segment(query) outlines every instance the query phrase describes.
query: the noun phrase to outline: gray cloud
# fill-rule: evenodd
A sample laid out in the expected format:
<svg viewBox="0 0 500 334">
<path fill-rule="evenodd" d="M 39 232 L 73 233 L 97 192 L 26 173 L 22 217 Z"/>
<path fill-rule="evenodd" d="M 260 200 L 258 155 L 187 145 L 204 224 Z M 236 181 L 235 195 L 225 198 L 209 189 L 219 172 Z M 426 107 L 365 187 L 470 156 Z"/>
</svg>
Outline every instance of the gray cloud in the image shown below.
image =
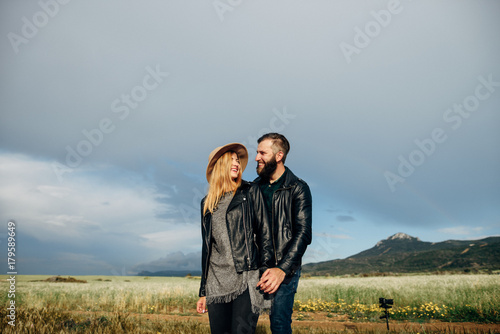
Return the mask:
<svg viewBox="0 0 500 334">
<path fill-rule="evenodd" d="M 132 270 L 137 272 L 146 271 L 154 272 L 161 271 L 169 270 L 180 271 L 188 270 L 199 271 L 201 270 L 201 252 L 191 253 L 185 254 L 180 251 L 171 253 L 166 256 L 150 262 L 137 265 Z"/>
<path fill-rule="evenodd" d="M 105 271 L 108 263 L 115 272 L 178 251 L 191 255 L 199 245 L 199 202 L 206 190 L 205 169 L 209 152 L 222 144 L 237 141 L 247 144 L 251 158 L 243 177 L 251 181 L 256 175 L 253 162 L 256 138 L 268 129 L 285 133 L 292 145 L 287 165 L 309 183 L 313 192 L 315 232 L 350 236 L 352 240 L 336 239 L 335 257 L 347 256 L 401 230 L 419 237 L 447 239 L 468 225 L 470 236 L 498 234 L 500 187 L 499 125 L 500 87 L 498 24 L 499 2 L 480 1 L 465 3 L 403 0 L 390 12 L 389 1 L 316 3 L 310 7 L 302 2 L 243 3 L 221 17 L 210 3 L 95 1 L 60 3 L 55 14 L 44 14 L 40 3 L 3 2 L 0 8 L 0 34 L 4 36 L 0 50 L 0 157 L 2 161 L 0 219 L 17 218 L 25 234 L 40 241 L 39 246 L 58 250 L 45 255 L 44 260 L 64 253 L 67 264 L 71 254 L 85 254 L 86 261 Z M 102 255 L 126 249 L 124 239 L 144 259 L 125 266 L 118 256 Z M 66 242 L 71 235 L 82 244 L 93 238 L 106 245 L 101 253 Z M 348 44 L 359 50 L 347 57 L 341 46 Z M 37 258 L 34 247 L 25 250 L 27 257 Z M 316 260 L 335 253 L 318 250 Z M 176 232 L 184 239 L 172 239 Z M 189 249 L 181 248 L 184 240 Z"/>
<path fill-rule="evenodd" d="M 336 217 L 336 220 L 340 222 L 350 222 L 355 221 L 355 218 L 351 216 L 341 215 L 340 215 Z"/>
</svg>

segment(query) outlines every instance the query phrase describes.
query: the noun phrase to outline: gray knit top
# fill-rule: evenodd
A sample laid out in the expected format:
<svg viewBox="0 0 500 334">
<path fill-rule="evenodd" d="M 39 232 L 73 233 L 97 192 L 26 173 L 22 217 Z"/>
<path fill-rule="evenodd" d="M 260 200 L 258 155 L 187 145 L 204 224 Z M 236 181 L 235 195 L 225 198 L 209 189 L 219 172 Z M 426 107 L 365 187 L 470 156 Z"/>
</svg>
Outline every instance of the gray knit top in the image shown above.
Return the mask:
<svg viewBox="0 0 500 334">
<path fill-rule="evenodd" d="M 226 213 L 229 205 L 232 199 L 232 193 L 226 193 L 219 202 L 217 208 L 212 214 L 212 246 L 206 286 L 206 304 L 231 302 L 244 292 L 248 287 L 252 306 L 253 313 L 260 313 L 263 308 L 269 308 L 271 304 L 270 300 L 264 299 L 264 294 L 259 291 L 256 287 L 259 280 L 259 270 L 244 271 L 240 273 L 236 272 L 226 222 Z M 229 224 L 237 223 L 229 221 Z"/>
</svg>

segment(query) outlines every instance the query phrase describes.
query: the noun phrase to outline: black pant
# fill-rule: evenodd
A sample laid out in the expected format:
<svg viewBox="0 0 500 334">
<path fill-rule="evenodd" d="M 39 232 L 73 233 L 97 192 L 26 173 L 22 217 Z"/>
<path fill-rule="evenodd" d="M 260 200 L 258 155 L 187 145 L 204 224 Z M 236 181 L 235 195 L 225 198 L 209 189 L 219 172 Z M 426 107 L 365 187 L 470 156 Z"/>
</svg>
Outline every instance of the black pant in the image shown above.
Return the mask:
<svg viewBox="0 0 500 334">
<path fill-rule="evenodd" d="M 214 334 L 250 334 L 254 333 L 258 322 L 259 314 L 252 313 L 250 296 L 248 289 L 234 300 L 228 303 L 213 303 L 207 306 L 209 317 L 211 333 Z"/>
</svg>

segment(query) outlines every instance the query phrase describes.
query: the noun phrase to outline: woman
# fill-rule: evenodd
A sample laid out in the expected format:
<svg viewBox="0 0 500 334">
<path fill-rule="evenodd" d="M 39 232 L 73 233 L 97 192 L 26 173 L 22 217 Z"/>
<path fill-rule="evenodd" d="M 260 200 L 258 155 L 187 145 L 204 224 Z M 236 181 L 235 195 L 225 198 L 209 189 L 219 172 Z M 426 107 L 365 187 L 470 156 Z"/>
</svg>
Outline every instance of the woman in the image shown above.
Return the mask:
<svg viewBox="0 0 500 334">
<path fill-rule="evenodd" d="M 232 143 L 217 148 L 210 153 L 206 174 L 209 185 L 208 195 L 201 201 L 202 227 L 202 274 L 197 312 L 205 313 L 208 309 L 211 333 L 253 333 L 256 327 L 260 311 L 270 306 L 270 300 L 256 286 L 262 271 L 271 265 L 273 252 L 272 247 L 271 232 L 262 195 L 258 186 L 242 180 L 242 174 L 248 162 L 248 153 L 246 147 L 238 143 Z"/>
</svg>

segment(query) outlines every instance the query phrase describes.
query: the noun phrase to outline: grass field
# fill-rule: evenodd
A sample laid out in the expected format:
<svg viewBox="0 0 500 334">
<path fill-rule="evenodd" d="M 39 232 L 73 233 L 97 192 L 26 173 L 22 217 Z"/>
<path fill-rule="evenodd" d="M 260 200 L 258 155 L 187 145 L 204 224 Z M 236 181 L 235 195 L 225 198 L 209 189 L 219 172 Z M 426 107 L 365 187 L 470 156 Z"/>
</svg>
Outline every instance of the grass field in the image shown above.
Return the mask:
<svg viewBox="0 0 500 334">
<path fill-rule="evenodd" d="M 207 324 L 193 319 L 199 285 L 199 278 L 100 276 L 81 276 L 75 278 L 87 281 L 87 283 L 56 283 L 43 281 L 49 276 L 16 276 L 16 331 L 4 320 L 0 327 L 2 333 L 20 333 L 24 332 L 43 333 L 67 332 L 90 333 L 96 332 L 111 333 L 127 332 L 142 333 L 209 333 Z M 500 323 L 500 275 L 415 275 L 411 276 L 383 277 L 301 278 L 295 305 L 295 323 L 308 318 L 308 314 L 319 312 L 325 313 L 329 316 L 344 315 L 351 321 L 380 322 L 381 309 L 377 306 L 379 297 L 394 299 L 394 306 L 391 310 L 391 321 L 414 321 L 423 322 L 432 321 L 494 323 Z M 5 292 L 0 297 L 2 319 L 7 319 L 8 292 L 7 276 L 0 276 Z M 137 314 L 157 316 L 185 316 L 186 320 L 181 319 L 166 321 L 133 317 Z M 330 333 L 321 329 L 313 331 L 309 329 L 306 333 Z M 268 333 L 267 329 L 260 326 L 258 333 Z"/>
</svg>

